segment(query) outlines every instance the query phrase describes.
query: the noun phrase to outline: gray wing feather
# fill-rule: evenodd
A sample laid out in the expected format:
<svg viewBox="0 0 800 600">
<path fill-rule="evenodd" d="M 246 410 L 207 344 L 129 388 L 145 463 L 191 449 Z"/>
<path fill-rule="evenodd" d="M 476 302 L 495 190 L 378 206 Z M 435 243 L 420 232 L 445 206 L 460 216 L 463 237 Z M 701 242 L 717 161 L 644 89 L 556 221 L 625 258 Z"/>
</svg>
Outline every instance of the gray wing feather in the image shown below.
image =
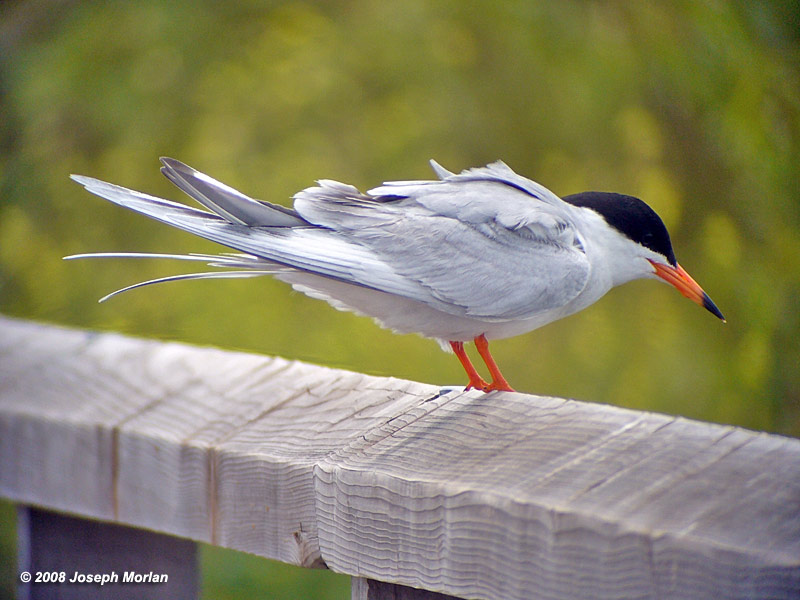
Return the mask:
<svg viewBox="0 0 800 600">
<path fill-rule="evenodd" d="M 582 291 L 588 275 L 588 264 L 583 253 L 576 250 L 536 241 L 495 226 L 493 235 L 487 235 L 488 226 L 481 230 L 450 218 L 432 215 L 395 222 L 381 231 L 359 231 L 358 239 L 369 237 L 370 247 L 383 249 L 381 256 L 404 276 L 421 283 L 440 301 L 462 307 L 465 315 L 486 320 L 504 320 L 530 317 L 537 313 L 563 306 Z M 407 240 L 397 248 L 388 237 Z M 438 240 L 432 246 L 423 242 L 432 235 Z"/>
<path fill-rule="evenodd" d="M 434 172 L 440 180 L 443 180 L 454 175 L 454 173 L 448 170 L 443 167 L 435 160 L 431 159 L 429 163 L 432 168 Z"/>
<path fill-rule="evenodd" d="M 589 264 L 563 202 L 547 190 L 546 201 L 539 199 L 538 183 L 524 191 L 498 177 L 509 167 L 495 165 L 488 171 L 447 176 L 440 182 L 404 182 L 388 183 L 365 194 L 353 194 L 354 187 L 346 192 L 326 181 L 295 195 L 295 208 L 302 217 L 315 224 L 336 230 L 367 247 L 402 276 L 425 287 L 436 301 L 449 307 L 449 313 L 496 321 L 531 317 L 540 312 L 563 306 L 583 290 L 589 275 Z"/>
<path fill-rule="evenodd" d="M 276 264 L 321 275 L 349 283 L 373 288 L 435 305 L 442 310 L 448 308 L 431 296 L 428 291 L 417 283 L 399 275 L 370 249 L 346 238 L 334 231 L 306 226 L 296 228 L 276 227 L 253 227 L 230 222 L 219 216 L 92 178 L 73 175 L 72 179 L 81 184 L 90 192 L 121 206 L 125 207 L 172 226 Z"/>
<path fill-rule="evenodd" d="M 176 161 L 165 159 L 165 171 L 174 183 L 212 210 L 213 214 L 87 177 L 72 176 L 90 192 L 155 219 L 277 265 L 311 273 L 418 301 L 449 314 L 498 321 L 526 318 L 563 305 L 580 293 L 588 279 L 589 267 L 576 230 L 571 226 L 564 203 L 547 189 L 517 175 L 502 163 L 454 174 L 431 162 L 441 181 L 388 183 L 364 195 L 352 186 L 326 180 L 295 195 L 294 211 L 255 201 Z"/>
<path fill-rule="evenodd" d="M 253 199 L 175 159 L 162 157 L 162 173 L 173 183 L 191 197 L 215 213 L 232 222 L 252 226 L 278 226 L 289 227 L 307 225 L 293 210 L 285 207 Z"/>
</svg>

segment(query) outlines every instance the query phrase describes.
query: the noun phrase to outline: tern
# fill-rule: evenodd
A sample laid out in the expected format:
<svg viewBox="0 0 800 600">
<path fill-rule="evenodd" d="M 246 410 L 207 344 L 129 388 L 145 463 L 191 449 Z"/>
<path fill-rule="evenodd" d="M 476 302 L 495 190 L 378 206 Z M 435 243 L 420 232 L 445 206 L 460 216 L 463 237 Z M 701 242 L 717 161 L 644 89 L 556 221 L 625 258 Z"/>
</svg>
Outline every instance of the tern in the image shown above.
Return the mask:
<svg viewBox="0 0 800 600">
<path fill-rule="evenodd" d="M 311 297 L 322 299 L 339 309 L 371 317 L 380 325 L 400 333 L 416 333 L 437 340 L 444 350 L 453 350 L 468 375 L 467 389 L 513 391 L 489 352 L 489 341 L 523 334 L 591 306 L 614 287 L 639 278 L 659 278 L 724 321 L 724 317 L 712 300 L 677 262 L 666 227 L 656 213 L 640 199 L 619 193 L 585 192 L 560 198 L 538 183 L 521 176 L 501 161 L 455 174 L 430 160 L 438 180 L 389 182 L 363 193 L 351 185 L 325 179 L 293 196 L 293 209 L 252 198 L 172 158 L 161 158 L 163 175 L 208 210 L 201 210 L 85 176 L 70 176 L 88 191 L 113 203 L 238 251 L 216 255 L 196 254 L 97 253 L 73 255 L 66 259 L 100 257 L 167 258 L 201 262 L 224 270 L 176 275 L 138 283 L 113 292 L 101 300 L 138 287 L 168 281 L 272 275 Z M 469 361 L 463 343 L 473 341 L 492 378 L 488 383 Z"/>
</svg>

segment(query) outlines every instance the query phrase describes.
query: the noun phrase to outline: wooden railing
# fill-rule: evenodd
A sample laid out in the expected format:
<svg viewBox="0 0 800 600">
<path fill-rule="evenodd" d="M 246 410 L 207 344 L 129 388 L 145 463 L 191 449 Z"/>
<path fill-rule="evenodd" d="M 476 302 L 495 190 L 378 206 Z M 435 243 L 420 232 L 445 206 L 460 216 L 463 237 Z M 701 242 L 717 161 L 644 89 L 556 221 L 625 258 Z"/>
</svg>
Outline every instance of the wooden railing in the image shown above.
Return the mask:
<svg viewBox="0 0 800 600">
<path fill-rule="evenodd" d="M 353 598 L 479 598 L 483 599 L 690 598 L 798 598 L 800 587 L 800 440 L 589 403 L 512 393 L 468 393 L 259 356 L 73 330 L 0 317 L 0 495 L 19 504 L 20 573 L 117 573 L 120 580 L 106 584 L 21 583 L 21 598 L 46 597 L 57 585 L 61 597 L 90 597 L 113 590 L 114 597 L 180 598 L 197 595 L 194 540 L 309 567 L 323 566 L 354 577 Z M 168 582 L 152 581 L 166 573 Z"/>
</svg>

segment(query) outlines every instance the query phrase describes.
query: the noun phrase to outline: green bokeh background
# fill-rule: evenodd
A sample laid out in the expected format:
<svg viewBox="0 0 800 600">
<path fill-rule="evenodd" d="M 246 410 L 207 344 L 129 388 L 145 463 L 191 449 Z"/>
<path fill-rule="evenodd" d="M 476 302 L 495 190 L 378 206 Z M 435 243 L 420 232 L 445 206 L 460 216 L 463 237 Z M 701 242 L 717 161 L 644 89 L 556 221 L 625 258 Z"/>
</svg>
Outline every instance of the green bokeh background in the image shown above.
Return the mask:
<svg viewBox="0 0 800 600">
<path fill-rule="evenodd" d="M 276 355 L 371 373 L 445 384 L 464 383 L 461 366 L 434 343 L 412 335 L 400 337 L 268 279 L 179 283 L 131 292 L 99 306 L 96 300 L 107 292 L 137 281 L 177 272 L 184 265 L 130 261 L 62 262 L 64 254 L 94 251 L 217 252 L 219 247 L 102 202 L 68 180 L 68 173 L 86 174 L 180 201 L 182 195 L 158 173 L 158 156 L 174 156 L 255 197 L 288 204 L 293 193 L 325 177 L 369 188 L 384 180 L 430 178 L 429 157 L 456 171 L 500 159 L 561 195 L 592 189 L 639 195 L 661 215 L 670 230 L 680 263 L 705 287 L 729 320 L 725 326 L 666 286 L 643 280 L 617 289 L 585 312 L 539 331 L 493 344 L 493 353 L 516 389 L 675 414 L 797 436 L 800 432 L 800 222 L 800 5 L 790 0 L 774 2 L 733 1 L 617 2 L 456 1 L 233 2 L 143 0 L 138 2 L 11 1 L 0 5 L 0 312 L 25 318 Z M 308 584 L 306 573 L 207 548 L 203 556 L 205 597 L 348 597 L 347 579 L 327 573 Z M 1 558 L 3 584 L 10 595 L 15 577 L 13 563 Z M 8 531 L 14 514 L 6 507 L 0 513 Z"/>
</svg>

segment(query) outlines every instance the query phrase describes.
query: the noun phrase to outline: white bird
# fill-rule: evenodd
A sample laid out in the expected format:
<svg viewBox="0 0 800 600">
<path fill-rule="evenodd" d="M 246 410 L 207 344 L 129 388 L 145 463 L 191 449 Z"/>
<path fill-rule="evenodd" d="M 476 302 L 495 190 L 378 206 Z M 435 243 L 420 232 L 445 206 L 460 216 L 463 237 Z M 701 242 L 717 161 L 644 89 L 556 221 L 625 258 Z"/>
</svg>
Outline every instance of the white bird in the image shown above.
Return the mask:
<svg viewBox="0 0 800 600">
<path fill-rule="evenodd" d="M 163 174 L 211 213 L 87 177 L 71 176 L 90 192 L 114 203 L 241 252 L 216 255 L 189 254 L 97 253 L 65 257 L 150 257 L 202 261 L 213 267 L 233 270 L 185 274 L 138 283 L 107 295 L 101 301 L 118 293 L 149 284 L 175 280 L 272 275 L 308 295 L 341 309 L 372 317 L 381 325 L 400 333 L 417 333 L 433 339 L 456 353 L 469 378 L 468 389 L 513 391 L 489 353 L 488 340 L 523 334 L 588 307 L 614 287 L 638 278 L 660 278 L 724 321 L 718 307 L 677 262 L 666 227 L 654 211 L 638 198 L 614 193 L 586 192 L 560 198 L 539 184 L 521 176 L 501 162 L 455 174 L 430 161 L 439 180 L 390 182 L 364 193 L 349 185 L 325 179 L 295 195 L 292 209 L 251 198 L 174 159 L 161 158 Z M 465 353 L 464 343 L 473 340 L 493 379 L 488 383 L 478 373 Z"/>
</svg>

